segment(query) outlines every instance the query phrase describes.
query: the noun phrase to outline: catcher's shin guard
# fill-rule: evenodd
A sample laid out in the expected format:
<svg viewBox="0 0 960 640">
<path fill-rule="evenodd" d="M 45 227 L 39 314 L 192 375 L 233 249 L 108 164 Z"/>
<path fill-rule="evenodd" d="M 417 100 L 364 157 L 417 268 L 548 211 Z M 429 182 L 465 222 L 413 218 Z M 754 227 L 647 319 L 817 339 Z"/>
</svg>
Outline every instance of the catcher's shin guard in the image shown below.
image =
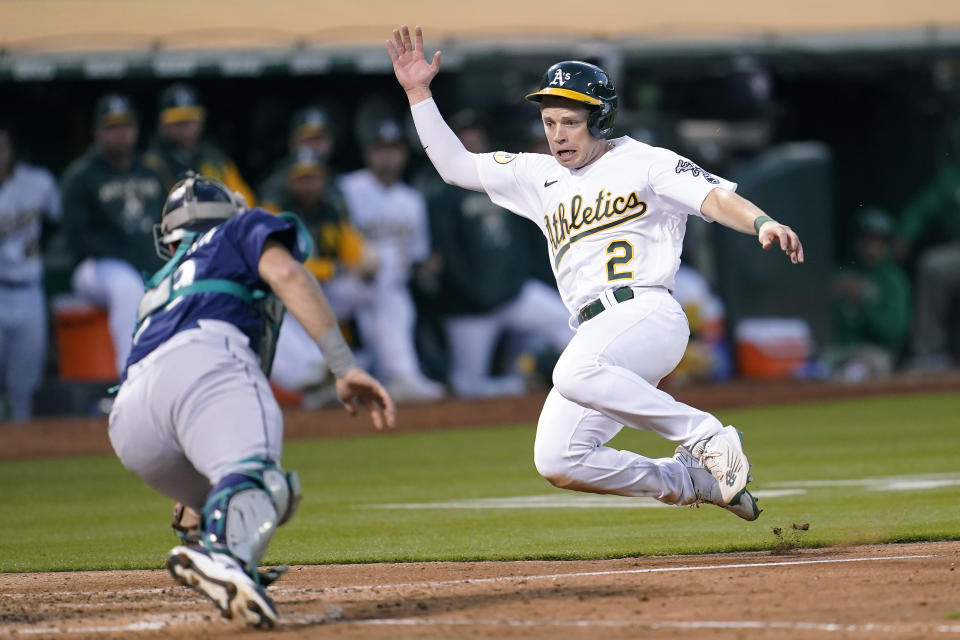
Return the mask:
<svg viewBox="0 0 960 640">
<path fill-rule="evenodd" d="M 298 505 L 300 497 L 299 481 L 295 473 L 285 473 L 276 463 L 252 458 L 232 466 L 229 473 L 220 480 L 211 492 L 204 507 L 202 544 L 208 549 L 227 553 L 241 562 L 247 571 L 253 575 L 270 542 L 277 526 L 289 520 Z"/>
</svg>

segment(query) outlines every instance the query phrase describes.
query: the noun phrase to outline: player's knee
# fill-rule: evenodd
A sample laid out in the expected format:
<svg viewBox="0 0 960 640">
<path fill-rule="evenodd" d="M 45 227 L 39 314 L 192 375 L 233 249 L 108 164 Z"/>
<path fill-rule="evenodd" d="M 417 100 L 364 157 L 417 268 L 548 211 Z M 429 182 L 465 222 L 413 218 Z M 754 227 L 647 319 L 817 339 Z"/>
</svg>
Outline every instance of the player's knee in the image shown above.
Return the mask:
<svg viewBox="0 0 960 640">
<path fill-rule="evenodd" d="M 554 443 L 542 443 L 538 441 L 534 448 L 534 463 L 539 474 L 554 486 L 561 488 L 568 486 L 573 481 L 572 474 L 574 463 L 567 453 L 564 448 Z"/>
<path fill-rule="evenodd" d="M 589 401 L 591 395 L 587 375 L 587 367 L 575 357 L 571 357 L 568 353 L 564 353 L 558 361 L 553 372 L 553 384 L 557 391 L 566 399 L 579 404 L 584 404 Z"/>
<path fill-rule="evenodd" d="M 957 263 L 957 257 L 947 250 L 938 249 L 934 249 L 926 252 L 919 257 L 917 264 L 917 271 L 920 278 L 926 280 L 939 281 L 948 279 L 956 273 Z"/>
<path fill-rule="evenodd" d="M 117 261 L 107 275 L 107 280 L 104 284 L 111 300 L 126 301 L 131 299 L 137 300 L 143 295 L 144 289 L 143 279 L 133 266 Z"/>
</svg>

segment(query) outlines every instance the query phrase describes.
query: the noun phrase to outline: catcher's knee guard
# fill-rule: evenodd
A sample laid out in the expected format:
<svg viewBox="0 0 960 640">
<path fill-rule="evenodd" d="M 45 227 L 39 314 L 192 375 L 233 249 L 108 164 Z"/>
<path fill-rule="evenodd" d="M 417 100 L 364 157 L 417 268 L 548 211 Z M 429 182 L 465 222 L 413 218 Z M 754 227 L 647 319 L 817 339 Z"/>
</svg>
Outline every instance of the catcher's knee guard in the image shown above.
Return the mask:
<svg viewBox="0 0 960 640">
<path fill-rule="evenodd" d="M 212 490 L 203 509 L 204 529 L 202 543 L 212 550 L 226 552 L 241 561 L 248 571 L 253 571 L 264 554 L 277 526 L 289 520 L 297 508 L 301 495 L 299 479 L 295 472 L 285 473 L 276 462 L 259 459 L 248 459 L 234 465 Z"/>
</svg>

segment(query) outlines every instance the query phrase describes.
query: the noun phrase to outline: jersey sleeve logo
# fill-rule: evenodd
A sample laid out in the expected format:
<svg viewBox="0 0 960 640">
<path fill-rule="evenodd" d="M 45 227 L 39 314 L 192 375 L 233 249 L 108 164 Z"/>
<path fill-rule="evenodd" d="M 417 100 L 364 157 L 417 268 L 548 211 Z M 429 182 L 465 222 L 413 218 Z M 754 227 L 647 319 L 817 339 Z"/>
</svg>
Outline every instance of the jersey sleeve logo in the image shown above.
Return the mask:
<svg viewBox="0 0 960 640">
<path fill-rule="evenodd" d="M 499 164 L 507 164 L 513 161 L 517 156 L 517 154 L 507 152 L 503 151 L 498 151 L 493 154 L 493 160 Z"/>
<path fill-rule="evenodd" d="M 679 174 L 689 171 L 695 177 L 699 177 L 702 175 L 707 182 L 711 184 L 720 184 L 719 180 L 692 162 L 680 159 L 675 169 L 676 173 Z"/>
</svg>

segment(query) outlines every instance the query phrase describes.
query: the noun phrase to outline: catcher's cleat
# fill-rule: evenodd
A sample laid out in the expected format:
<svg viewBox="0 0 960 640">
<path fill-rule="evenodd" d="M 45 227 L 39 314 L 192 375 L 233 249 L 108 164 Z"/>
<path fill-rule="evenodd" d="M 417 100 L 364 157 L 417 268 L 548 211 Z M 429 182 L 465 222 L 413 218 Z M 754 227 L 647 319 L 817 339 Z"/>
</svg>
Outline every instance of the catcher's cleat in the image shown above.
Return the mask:
<svg viewBox="0 0 960 640">
<path fill-rule="evenodd" d="M 287 564 L 270 568 L 258 568 L 258 578 L 260 584 L 264 589 L 280 578 L 291 569 L 290 568 Z"/>
<path fill-rule="evenodd" d="M 181 546 L 173 548 L 168 554 L 167 567 L 170 573 L 179 584 L 193 589 L 209 598 L 220 611 L 223 617 L 237 620 L 257 628 L 270 628 L 276 624 L 278 617 L 274 604 L 261 587 L 257 585 L 234 558 L 222 553 L 212 553 L 201 547 Z"/>
<path fill-rule="evenodd" d="M 688 450 L 682 446 L 678 446 L 673 457 L 686 468 L 690 476 L 696 496 L 696 500 L 692 506 L 698 506 L 702 503 L 714 504 L 728 510 L 744 520 L 753 521 L 757 519 L 762 511 L 758 507 L 756 498 L 746 489 L 729 504 L 724 504 L 718 482 L 708 470 L 694 458 Z"/>
<path fill-rule="evenodd" d="M 733 504 L 744 490 L 749 479 L 750 464 L 743 450 L 741 435 L 733 426 L 726 426 L 719 433 L 696 443 L 690 451 L 691 455 L 709 471 L 719 484 L 723 505 Z"/>
</svg>

